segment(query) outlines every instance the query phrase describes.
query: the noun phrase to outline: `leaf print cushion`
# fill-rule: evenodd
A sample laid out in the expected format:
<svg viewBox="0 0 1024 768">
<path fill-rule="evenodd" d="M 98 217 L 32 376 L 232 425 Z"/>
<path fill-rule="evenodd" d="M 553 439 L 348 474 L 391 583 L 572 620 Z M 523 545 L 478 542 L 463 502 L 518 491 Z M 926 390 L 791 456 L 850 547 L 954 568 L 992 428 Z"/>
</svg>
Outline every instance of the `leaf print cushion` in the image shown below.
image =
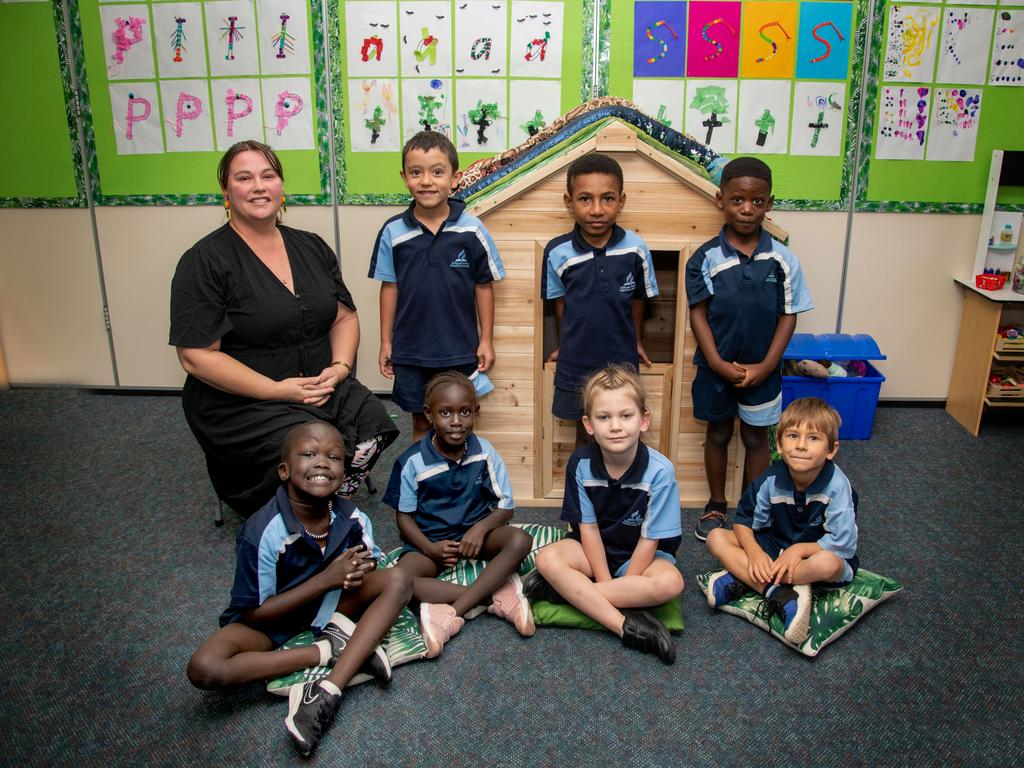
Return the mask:
<svg viewBox="0 0 1024 768">
<path fill-rule="evenodd" d="M 903 589 L 902 585 L 891 579 L 861 568 L 851 583 L 842 587 L 832 587 L 814 586 L 809 635 L 805 641 L 798 645 L 786 641 L 783 636 L 783 626 L 780 617 L 772 615 L 770 627 L 762 617 L 766 613 L 757 611 L 763 603 L 763 598 L 752 591 L 718 608 L 723 611 L 742 617 L 770 633 L 785 644 L 807 656 L 814 657 L 827 645 L 835 640 L 849 629 L 868 612 Z M 698 587 L 706 596 L 708 583 L 713 572 L 697 574 Z"/>
<path fill-rule="evenodd" d="M 426 647 L 421 634 L 417 617 L 407 606 L 402 611 L 382 643 L 392 668 L 405 663 L 422 659 L 426 653 Z M 565 537 L 565 531 L 559 527 L 535 524 L 514 524 L 533 537 L 534 546 L 518 569 L 519 575 L 525 575 L 534 569 L 536 552 L 543 546 Z M 268 692 L 285 696 L 293 685 L 300 684 L 325 677 L 329 674 L 330 668 L 317 666 L 271 680 L 267 685 Z M 457 565 L 440 573 L 437 578 L 467 586 L 473 583 L 483 569 L 486 561 L 460 560 Z M 311 631 L 304 631 L 283 644 L 280 649 L 299 647 L 311 644 L 315 638 Z M 394 567 L 403 548 L 397 548 L 384 555 L 378 564 L 379 568 Z M 371 679 L 367 674 L 358 674 L 349 683 L 349 687 Z"/>
</svg>

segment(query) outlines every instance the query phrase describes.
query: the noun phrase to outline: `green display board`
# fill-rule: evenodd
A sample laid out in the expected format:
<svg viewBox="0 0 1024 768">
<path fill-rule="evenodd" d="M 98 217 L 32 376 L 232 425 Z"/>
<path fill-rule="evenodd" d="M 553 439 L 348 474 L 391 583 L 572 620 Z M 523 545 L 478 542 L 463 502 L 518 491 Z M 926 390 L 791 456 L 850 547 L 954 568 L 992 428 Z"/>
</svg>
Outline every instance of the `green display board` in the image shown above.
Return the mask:
<svg viewBox="0 0 1024 768">
<path fill-rule="evenodd" d="M 355 0 L 337 5 L 338 15 L 331 25 L 338 35 L 331 48 L 342 52 L 334 60 L 336 139 L 340 152 L 339 181 L 343 203 L 399 203 L 409 199 L 400 177 L 402 144 L 411 135 L 427 126 L 445 132 L 457 145 L 461 167 L 516 145 L 528 136 L 520 130 L 524 93 L 538 100 L 528 110 L 538 123 L 561 115 L 591 96 L 584 76 L 588 71 L 593 13 L 591 3 L 578 0 L 498 0 L 488 3 L 447 0 L 420 3 Z M 518 35 L 517 28 L 533 19 L 534 29 L 548 32 L 543 62 L 533 46 L 540 34 Z M 494 106 L 497 113 L 486 127 L 470 124 L 472 109 L 486 103 Z M 543 66 L 545 77 L 530 76 L 531 65 Z M 429 40 L 437 48 L 432 61 L 423 40 Z M 424 100 L 437 108 L 423 110 Z M 368 142 L 367 135 L 381 134 Z"/>
<path fill-rule="evenodd" d="M 631 99 L 644 110 L 705 143 L 715 122 L 711 146 L 726 156 L 749 155 L 761 157 L 772 166 L 776 206 L 825 210 L 843 207 L 849 189 L 853 150 L 852 142 L 858 110 L 861 58 L 856 55 L 868 31 L 863 7 L 851 2 L 684 2 L 678 0 L 638 0 L 632 4 L 612 5 L 610 94 Z"/>
<path fill-rule="evenodd" d="M 0 206 L 45 205 L 58 207 L 77 205 L 79 194 L 76 166 L 77 144 L 73 143 L 66 111 L 54 10 L 49 2 L 0 3 L 0 29 L 5 30 L 7 61 L 19 63 L 17 75 L 11 68 L 0 80 L 0 101 L 12 108 L 0 126 Z"/>
<path fill-rule="evenodd" d="M 318 3 L 233 1 L 100 3 L 95 0 L 81 0 L 77 7 L 95 155 L 94 194 L 98 204 L 183 204 L 219 201 L 215 167 L 224 149 L 236 140 L 252 137 L 280 147 L 280 138 L 275 135 L 272 100 L 282 81 L 298 96 L 304 118 L 311 120 L 306 139 L 309 149 L 280 149 L 290 203 L 322 203 L 330 200 L 326 165 L 326 131 L 318 115 L 324 114 L 323 51 Z M 279 30 L 279 6 L 292 10 L 286 51 L 306 58 L 298 68 L 279 73 L 275 35 Z M 179 105 L 174 92 L 195 97 Z M 200 113 L 200 119 L 191 119 L 189 108 Z M 178 28 L 174 19 L 185 20 Z"/>
<path fill-rule="evenodd" d="M 1019 57 L 1024 53 L 1024 5 L 974 5 L 915 3 L 893 13 L 894 3 L 887 3 L 876 11 L 866 109 L 871 118 L 862 137 L 864 159 L 857 207 L 867 210 L 979 211 L 985 196 L 992 149 L 1024 150 L 1024 135 L 1019 128 L 1024 120 L 1024 68 Z M 891 94 L 910 91 L 910 111 L 914 112 L 914 98 L 928 101 L 929 117 L 924 147 L 912 140 L 906 154 L 923 153 L 928 159 L 887 159 L 878 135 L 883 121 L 897 108 L 886 104 L 886 90 Z M 956 90 L 962 101 L 980 94 L 980 109 L 975 120 L 965 120 L 971 126 L 953 140 L 949 134 L 941 134 L 940 101 Z M 1011 80 L 1018 85 L 990 83 L 1006 68 L 998 65 L 1000 48 L 1016 43 L 1017 53 L 1007 70 L 1021 73 Z M 963 161 L 934 159 L 937 149 L 950 153 L 952 143 L 969 137 L 969 131 L 975 131 L 973 151 L 965 145 Z M 1024 203 L 1024 189 L 1005 188 L 999 200 L 1011 207 Z M 918 50 L 903 42 L 908 37 L 920 42 Z M 1003 37 L 1017 26 L 1016 40 Z M 972 31 L 970 38 L 957 38 Z"/>
</svg>

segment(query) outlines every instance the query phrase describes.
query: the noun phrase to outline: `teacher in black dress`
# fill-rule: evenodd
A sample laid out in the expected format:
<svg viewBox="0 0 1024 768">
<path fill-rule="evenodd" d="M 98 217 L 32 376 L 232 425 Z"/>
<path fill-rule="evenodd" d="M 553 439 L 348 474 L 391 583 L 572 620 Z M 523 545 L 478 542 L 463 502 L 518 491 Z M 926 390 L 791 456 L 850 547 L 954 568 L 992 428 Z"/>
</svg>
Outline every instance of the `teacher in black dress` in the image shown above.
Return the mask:
<svg viewBox="0 0 1024 768">
<path fill-rule="evenodd" d="M 352 374 L 360 336 L 359 320 L 350 294 L 343 282 L 334 253 L 319 236 L 279 224 L 285 200 L 283 167 L 270 146 L 247 140 L 233 145 L 222 158 L 217 172 L 229 221 L 194 245 L 180 259 L 172 282 L 170 337 L 187 376 L 181 400 L 187 421 L 205 454 L 208 470 L 218 496 L 244 516 L 253 513 L 271 498 L 280 482 L 277 471 L 283 436 L 296 425 L 315 419 L 336 425 L 345 440 L 347 479 L 340 492 L 351 496 L 398 431 L 381 403 Z"/>
</svg>

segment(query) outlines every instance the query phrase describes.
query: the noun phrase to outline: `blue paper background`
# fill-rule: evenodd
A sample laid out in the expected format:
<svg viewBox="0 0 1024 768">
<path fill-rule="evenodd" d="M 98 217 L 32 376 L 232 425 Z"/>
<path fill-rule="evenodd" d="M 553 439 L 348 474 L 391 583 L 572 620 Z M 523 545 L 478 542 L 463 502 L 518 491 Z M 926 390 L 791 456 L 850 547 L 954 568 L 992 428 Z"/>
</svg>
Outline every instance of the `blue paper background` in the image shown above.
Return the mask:
<svg viewBox="0 0 1024 768">
<path fill-rule="evenodd" d="M 803 79 L 846 80 L 849 66 L 853 8 L 851 3 L 819 2 L 801 2 L 796 73 L 796 78 Z M 822 38 L 828 40 L 831 45 L 830 55 L 824 60 L 817 63 L 811 63 L 811 59 L 822 55 L 826 50 L 823 44 L 812 37 L 813 27 L 827 21 L 832 21 L 841 32 L 845 40 L 839 41 L 832 27 L 825 27 L 818 33 Z"/>
<path fill-rule="evenodd" d="M 680 77 L 684 76 L 686 31 L 686 2 L 653 1 L 655 2 L 636 2 L 634 6 L 634 36 L 633 69 L 635 77 Z M 647 28 L 652 27 L 658 20 L 665 20 L 679 38 L 673 38 L 671 33 L 664 25 L 651 29 L 656 40 L 652 41 L 646 35 Z M 668 46 L 668 50 L 664 58 L 658 59 L 652 64 L 647 63 L 647 58 L 659 56 L 662 49 L 658 39 L 664 40 Z"/>
</svg>

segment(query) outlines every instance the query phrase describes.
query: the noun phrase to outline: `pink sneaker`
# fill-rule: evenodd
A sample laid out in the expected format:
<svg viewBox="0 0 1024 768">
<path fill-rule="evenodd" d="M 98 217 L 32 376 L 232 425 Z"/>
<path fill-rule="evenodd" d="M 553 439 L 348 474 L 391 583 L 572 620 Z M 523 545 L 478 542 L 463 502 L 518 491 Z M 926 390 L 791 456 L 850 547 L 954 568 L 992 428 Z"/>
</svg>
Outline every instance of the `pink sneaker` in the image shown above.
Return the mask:
<svg viewBox="0 0 1024 768">
<path fill-rule="evenodd" d="M 441 654 L 444 644 L 460 631 L 465 623 L 463 618 L 456 616 L 454 607 L 447 604 L 431 604 L 423 602 L 420 607 L 420 623 L 427 650 L 426 658 L 435 658 Z"/>
<path fill-rule="evenodd" d="M 492 596 L 492 603 L 489 607 L 488 611 L 514 624 L 517 630 L 522 636 L 529 637 L 535 633 L 535 626 L 530 602 L 523 594 L 522 580 L 515 572 Z"/>
</svg>

